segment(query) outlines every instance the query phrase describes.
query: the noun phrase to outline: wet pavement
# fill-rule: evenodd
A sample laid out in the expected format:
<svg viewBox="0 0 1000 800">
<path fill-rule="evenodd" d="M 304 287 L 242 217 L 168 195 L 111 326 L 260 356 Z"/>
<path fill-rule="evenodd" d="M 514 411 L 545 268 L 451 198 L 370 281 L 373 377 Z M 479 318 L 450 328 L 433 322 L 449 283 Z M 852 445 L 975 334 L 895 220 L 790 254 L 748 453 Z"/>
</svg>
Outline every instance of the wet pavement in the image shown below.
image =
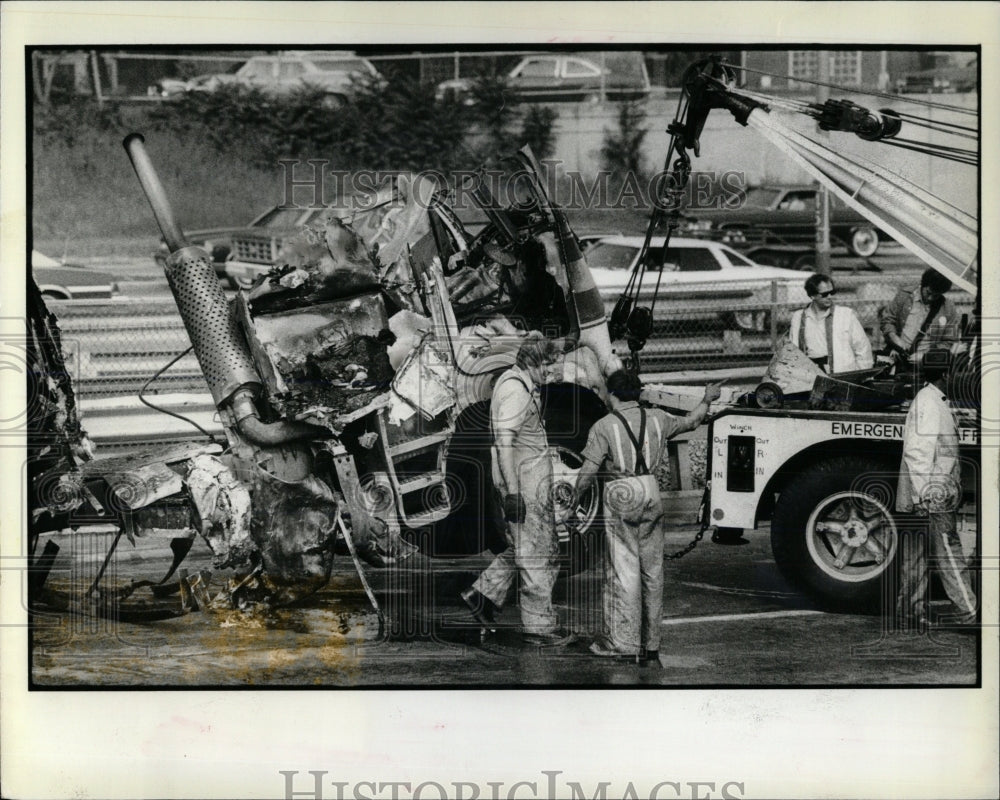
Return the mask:
<svg viewBox="0 0 1000 800">
<path fill-rule="evenodd" d="M 348 557 L 337 557 L 330 584 L 299 607 L 249 614 L 235 610 L 180 613 L 180 595 L 155 598 L 144 589 L 130 596 L 128 609 L 159 609 L 167 619 L 125 621 L 67 609 L 36 614 L 32 637 L 32 679 L 36 687 L 368 687 L 435 687 L 728 686 L 732 687 L 974 685 L 977 679 L 978 636 L 947 631 L 889 632 L 879 615 L 825 613 L 785 583 L 772 562 L 766 532 L 751 533 L 743 546 L 720 546 L 705 540 L 686 558 L 666 562 L 660 665 L 610 661 L 590 655 L 587 646 L 600 627 L 600 575 L 597 569 L 558 580 L 554 598 L 562 622 L 580 641 L 560 649 L 521 646 L 516 606 L 504 608 L 496 633 L 483 640 L 457 595 L 488 562 L 488 557 L 435 559 L 415 555 L 401 571 L 367 570 L 386 623 L 381 626 Z M 78 599 L 88 590 L 112 535 L 82 533 L 51 536 L 62 548 L 46 587 Z M 147 536 L 132 545 L 123 539 L 101 586 L 113 588 L 141 579 L 159 580 L 171 561 L 167 538 Z M 191 574 L 212 567 L 208 548 L 198 541 L 182 566 Z M 668 553 L 691 540 L 695 527 L 678 521 L 666 532 Z M 210 593 L 215 595 L 231 574 L 219 571 L 211 576 Z"/>
</svg>

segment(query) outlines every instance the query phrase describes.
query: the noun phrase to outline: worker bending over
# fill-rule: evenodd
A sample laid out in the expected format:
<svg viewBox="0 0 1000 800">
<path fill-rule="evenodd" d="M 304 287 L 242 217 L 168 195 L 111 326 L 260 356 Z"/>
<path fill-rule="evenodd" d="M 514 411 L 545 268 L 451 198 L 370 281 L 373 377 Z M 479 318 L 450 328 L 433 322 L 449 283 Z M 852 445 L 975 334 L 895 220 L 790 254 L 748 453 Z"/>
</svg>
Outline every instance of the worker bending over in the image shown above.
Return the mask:
<svg viewBox="0 0 1000 800">
<path fill-rule="evenodd" d="M 460 593 L 476 620 L 486 628 L 491 627 L 516 578 L 520 576 L 519 600 L 523 642 L 529 646 L 563 646 L 573 639 L 561 634 L 551 597 L 558 573 L 558 542 L 555 527 L 555 511 L 552 499 L 553 466 L 542 419 L 539 386 L 543 382 L 546 369 L 558 354 L 557 346 L 551 341 L 541 338 L 530 338 L 519 347 L 514 366 L 499 377 L 492 391 L 491 418 L 495 439 L 493 459 L 493 481 L 499 492 L 506 525 L 508 548 L 498 555 L 471 587 Z"/>
</svg>

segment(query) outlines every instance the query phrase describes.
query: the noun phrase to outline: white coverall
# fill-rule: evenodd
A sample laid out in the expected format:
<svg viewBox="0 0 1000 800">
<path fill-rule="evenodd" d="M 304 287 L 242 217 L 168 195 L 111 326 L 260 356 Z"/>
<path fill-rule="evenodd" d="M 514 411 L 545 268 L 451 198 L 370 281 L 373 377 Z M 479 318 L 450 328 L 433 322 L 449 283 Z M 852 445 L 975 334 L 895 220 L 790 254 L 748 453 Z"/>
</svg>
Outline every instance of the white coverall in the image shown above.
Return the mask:
<svg viewBox="0 0 1000 800">
<path fill-rule="evenodd" d="M 929 573 L 926 552 L 929 545 L 932 566 L 939 574 L 947 594 L 958 609 L 964 622 L 973 620 L 976 609 L 976 600 L 956 529 L 957 508 L 961 500 L 961 473 L 956 422 L 943 392 L 935 385 L 928 383 L 917 393 L 906 417 L 903 437 L 904 447 L 897 489 L 896 510 L 902 512 L 926 512 L 928 519 L 927 538 L 912 532 L 902 540 L 900 585 L 896 610 L 902 617 L 912 620 L 926 618 Z"/>
<path fill-rule="evenodd" d="M 519 602 L 523 632 L 534 634 L 552 634 L 558 629 L 558 618 L 552 603 L 552 595 L 558 572 L 558 542 L 555 527 L 554 509 L 550 495 L 553 481 L 553 466 L 540 413 L 540 400 L 537 389 L 527 373 L 515 367 L 500 375 L 492 394 L 491 415 L 495 436 L 504 430 L 512 432 L 516 475 L 516 486 L 504 486 L 496 451 L 493 460 L 493 479 L 502 495 L 519 494 L 524 500 L 526 511 L 524 523 L 506 522 L 508 548 L 499 554 L 473 584 L 473 588 L 501 608 L 516 577 L 520 574 Z"/>
<path fill-rule="evenodd" d="M 664 533 L 663 524 L 664 507 L 656 480 L 652 474 L 637 475 L 637 452 L 627 432 L 617 416 L 610 414 L 597 421 L 591 429 L 583 457 L 600 468 L 603 464 L 613 477 L 604 484 L 604 499 L 607 552 L 603 595 L 604 637 L 615 650 L 626 655 L 635 655 L 643 648 L 648 651 L 658 651 L 662 610 Z M 650 472 L 660 461 L 666 441 L 677 432 L 678 420 L 660 409 L 646 409 L 646 427 L 640 443 L 644 462 Z M 616 410 L 625 418 L 638 441 L 640 433 L 640 407 L 635 401 L 619 404 Z"/>
</svg>

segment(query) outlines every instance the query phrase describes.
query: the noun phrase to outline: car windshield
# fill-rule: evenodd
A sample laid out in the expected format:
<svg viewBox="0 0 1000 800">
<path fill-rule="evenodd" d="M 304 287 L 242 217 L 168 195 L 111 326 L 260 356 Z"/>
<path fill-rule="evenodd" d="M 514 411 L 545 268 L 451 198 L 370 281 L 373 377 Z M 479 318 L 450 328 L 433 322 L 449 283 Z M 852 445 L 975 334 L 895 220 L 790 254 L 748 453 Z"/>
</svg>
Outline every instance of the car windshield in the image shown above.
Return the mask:
<svg viewBox="0 0 1000 800">
<path fill-rule="evenodd" d="M 617 244 L 605 242 L 598 242 L 586 250 L 586 259 L 589 267 L 613 270 L 626 270 L 630 268 L 639 249 L 631 245 Z"/>
<path fill-rule="evenodd" d="M 556 74 L 556 67 L 557 61 L 553 58 L 543 58 L 541 59 L 534 59 L 526 61 L 523 65 L 512 73 L 512 77 L 532 78 L 539 77 L 554 77 Z"/>
<path fill-rule="evenodd" d="M 662 260 L 666 271 L 681 272 L 691 272 L 714 271 L 721 269 L 720 265 L 712 252 L 707 247 L 687 247 L 675 248 L 667 248 L 666 256 L 664 260 L 662 248 L 650 248 L 646 260 L 648 269 L 657 271 Z"/>
<path fill-rule="evenodd" d="M 743 204 L 757 207 L 770 208 L 781 193 L 781 190 L 760 187 L 754 187 L 746 190 L 746 198 Z"/>
<path fill-rule="evenodd" d="M 724 248 L 723 250 L 733 266 L 740 267 L 751 267 L 756 266 L 756 264 L 732 249 Z"/>
<path fill-rule="evenodd" d="M 302 208 L 288 208 L 276 207 L 262 217 L 255 223 L 255 227 L 275 227 L 288 228 L 296 226 L 307 210 Z M 310 216 L 314 216 L 311 212 Z"/>
<path fill-rule="evenodd" d="M 310 59 L 311 63 L 320 71 L 337 72 L 343 72 L 372 74 L 373 70 L 368 63 L 360 59 Z"/>
</svg>

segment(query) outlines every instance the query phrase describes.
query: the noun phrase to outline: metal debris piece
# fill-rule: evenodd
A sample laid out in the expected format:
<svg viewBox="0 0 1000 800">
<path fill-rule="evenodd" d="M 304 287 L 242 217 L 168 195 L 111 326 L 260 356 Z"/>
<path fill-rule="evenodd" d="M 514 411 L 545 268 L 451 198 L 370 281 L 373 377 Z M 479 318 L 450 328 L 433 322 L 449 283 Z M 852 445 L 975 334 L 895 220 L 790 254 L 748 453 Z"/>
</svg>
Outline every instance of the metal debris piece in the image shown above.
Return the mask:
<svg viewBox="0 0 1000 800">
<path fill-rule="evenodd" d="M 217 568 L 241 566 L 249 562 L 256 549 L 250 530 L 251 502 L 248 486 L 240 481 L 227 464 L 217 457 L 205 454 L 192 458 L 186 481 L 194 508 L 196 521 L 200 531 L 213 553 L 213 562 Z"/>
<path fill-rule="evenodd" d="M 439 342 L 430 335 L 426 335 L 421 343 L 408 357 L 395 376 L 391 387 L 396 393 L 420 411 L 426 419 L 432 419 L 456 403 L 455 377 L 451 354 L 446 343 Z"/>
</svg>

